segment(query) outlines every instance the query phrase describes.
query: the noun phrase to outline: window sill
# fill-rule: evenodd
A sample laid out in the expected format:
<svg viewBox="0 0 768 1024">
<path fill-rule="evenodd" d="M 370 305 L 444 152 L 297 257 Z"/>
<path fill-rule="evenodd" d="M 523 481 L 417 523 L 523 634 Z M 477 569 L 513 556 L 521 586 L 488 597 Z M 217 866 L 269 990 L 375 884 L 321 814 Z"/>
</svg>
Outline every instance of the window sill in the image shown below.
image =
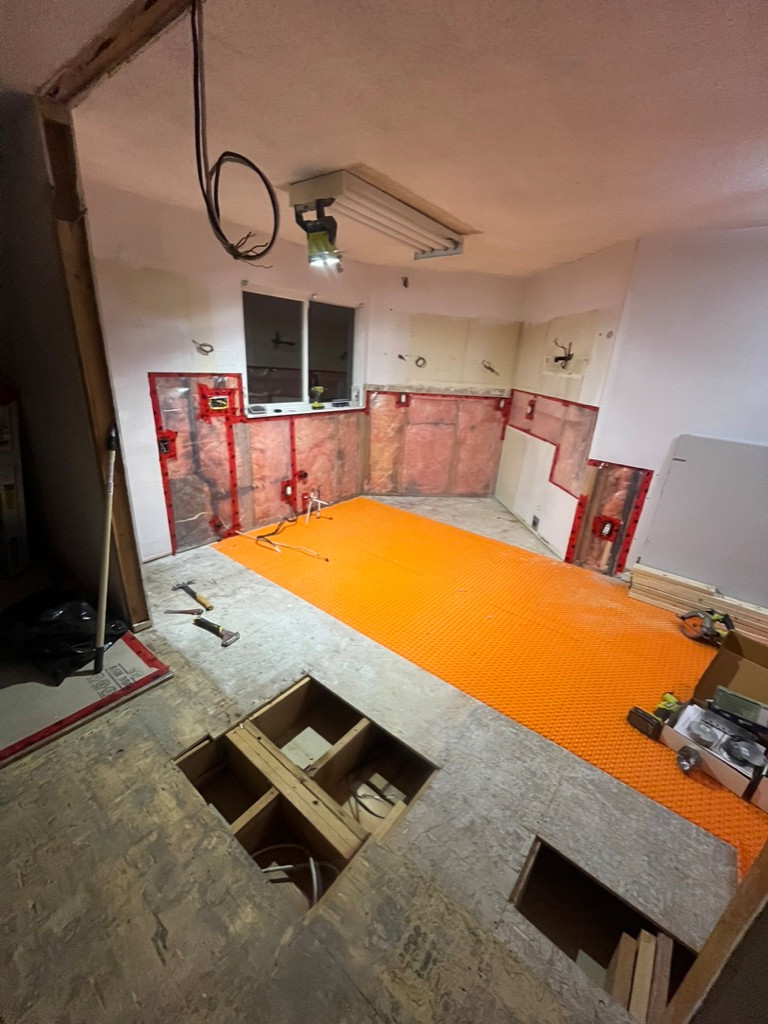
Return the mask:
<svg viewBox="0 0 768 1024">
<path fill-rule="evenodd" d="M 362 411 L 365 407 L 364 403 L 350 401 L 347 405 L 334 406 L 329 402 L 324 404 L 323 408 L 315 409 L 305 403 L 287 403 L 283 405 L 274 404 L 261 406 L 257 404 L 252 404 L 245 407 L 246 418 L 251 420 L 281 418 L 294 416 L 315 415 L 356 411 Z M 264 411 L 251 411 L 258 408 Z"/>
</svg>

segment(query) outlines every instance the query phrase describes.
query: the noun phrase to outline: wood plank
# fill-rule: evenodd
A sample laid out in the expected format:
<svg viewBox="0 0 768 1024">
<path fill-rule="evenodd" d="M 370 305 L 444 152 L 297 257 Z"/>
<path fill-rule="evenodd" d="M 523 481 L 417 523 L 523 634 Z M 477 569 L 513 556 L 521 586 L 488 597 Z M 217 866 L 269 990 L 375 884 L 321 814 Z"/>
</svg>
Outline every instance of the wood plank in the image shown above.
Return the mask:
<svg viewBox="0 0 768 1024">
<path fill-rule="evenodd" d="M 751 929 L 759 928 L 768 904 L 768 845 L 766 843 L 735 893 L 669 1004 L 662 1019 L 662 1024 L 690 1024 L 694 1019 L 697 1011 L 707 999 L 712 997 L 712 990 L 728 993 L 728 983 L 733 981 L 733 970 L 739 966 L 742 946 Z"/>
<path fill-rule="evenodd" d="M 638 942 L 630 935 L 623 933 L 612 957 L 607 971 L 605 988 L 619 1004 L 624 1009 L 628 1008 L 637 953 Z"/>
<path fill-rule="evenodd" d="M 63 107 L 56 118 L 46 114 L 47 104 L 40 108 L 44 138 L 53 185 L 52 206 L 59 249 L 96 457 L 102 478 L 106 478 L 105 444 L 108 432 L 117 419 L 96 298 L 84 209 L 78 177 L 73 127 L 70 113 Z M 110 595 L 122 618 L 131 626 L 148 623 L 149 617 L 122 456 L 118 453 L 115 469 L 112 528 L 113 557 L 110 574 Z"/>
<path fill-rule="evenodd" d="M 87 43 L 76 56 L 70 59 L 38 90 L 38 94 L 67 103 L 82 100 L 100 79 L 112 73 L 170 25 L 190 7 L 190 0 L 134 0 L 106 28 Z"/>
<path fill-rule="evenodd" d="M 347 821 L 338 808 L 333 811 L 315 794 L 310 791 L 307 785 L 297 780 L 284 764 L 267 753 L 258 740 L 247 732 L 247 723 L 230 735 L 231 740 L 241 751 L 244 756 L 252 760 L 256 767 L 263 771 L 278 790 L 328 843 L 338 856 L 348 861 L 357 851 L 367 835 L 352 821 Z"/>
<path fill-rule="evenodd" d="M 369 719 L 363 718 L 346 733 L 319 758 L 306 768 L 306 774 L 317 780 L 318 773 L 322 781 L 327 765 L 337 759 L 347 749 L 356 742 L 356 737 L 362 733 L 365 734 L 370 723 Z"/>
<path fill-rule="evenodd" d="M 408 806 L 403 800 L 397 802 L 389 813 L 387 813 L 386 817 L 378 822 L 373 831 L 372 837 L 378 840 L 384 837 L 389 830 L 393 827 L 406 810 Z"/>
<path fill-rule="evenodd" d="M 193 785 L 198 786 L 200 779 L 213 770 L 219 763 L 220 758 L 215 742 L 210 736 L 206 736 L 197 743 L 176 757 L 174 762 L 184 775 Z"/>
<path fill-rule="evenodd" d="M 220 741 L 222 756 L 236 776 L 238 776 L 256 796 L 261 797 L 270 787 L 270 778 L 260 765 L 256 764 L 240 746 L 234 742 L 231 734 L 226 734 Z"/>
<path fill-rule="evenodd" d="M 660 932 L 656 937 L 656 948 L 653 973 L 647 1018 L 648 1024 L 660 1024 L 669 999 L 669 988 L 674 944 L 672 939 L 664 933 Z"/>
<path fill-rule="evenodd" d="M 653 598 L 657 598 L 681 606 L 681 610 L 705 609 L 713 607 L 718 611 L 727 612 L 736 620 L 750 623 L 759 627 L 768 627 L 768 611 L 764 611 L 748 609 L 733 600 L 717 595 L 703 597 L 692 593 L 679 593 L 633 584 L 630 588 L 630 594 L 634 596 L 641 593 Z"/>
<path fill-rule="evenodd" d="M 656 938 L 649 932 L 642 930 L 638 939 L 637 953 L 628 1010 L 630 1014 L 641 1024 L 647 1024 L 649 1004 L 654 966 L 656 946 Z"/>
<path fill-rule="evenodd" d="M 525 890 L 531 872 L 533 868 L 541 846 L 541 840 L 537 837 L 533 838 L 521 870 L 514 884 L 509 900 L 516 907 Z"/>
<path fill-rule="evenodd" d="M 693 610 L 697 607 L 708 607 L 713 606 L 706 602 L 698 606 L 692 601 L 673 601 L 632 587 L 629 591 L 629 596 L 644 603 L 650 604 L 677 615 L 686 611 Z M 739 612 L 729 607 L 727 603 L 719 601 L 713 605 L 719 610 L 730 614 L 737 630 L 761 642 L 768 642 L 768 623 L 757 623 L 741 617 Z"/>
<path fill-rule="evenodd" d="M 306 791 L 313 803 L 318 804 L 335 817 L 340 817 L 360 841 L 368 837 L 368 831 L 363 828 L 323 789 L 302 769 L 297 766 L 288 758 L 251 722 L 245 722 L 236 732 L 248 738 L 258 748 L 260 761 L 264 770 L 269 772 L 272 779 L 280 778 L 291 781 L 292 786 L 300 786 Z"/>
<path fill-rule="evenodd" d="M 291 724 L 301 712 L 311 697 L 310 690 L 312 682 L 311 677 L 305 676 L 288 689 L 254 713 L 248 716 L 248 720 L 256 724 L 260 731 L 271 738 L 275 738 L 287 732 Z"/>
<path fill-rule="evenodd" d="M 323 763 L 318 762 L 309 773 L 324 790 L 333 791 L 360 760 L 366 749 L 380 732 L 377 727 L 367 719 L 363 719 L 344 736 L 324 757 Z"/>
<path fill-rule="evenodd" d="M 674 574 L 652 567 L 639 563 L 631 568 L 631 573 L 638 576 L 665 582 L 670 585 L 676 585 L 711 593 L 715 593 L 715 587 L 712 585 Z"/>
<path fill-rule="evenodd" d="M 250 835 L 254 830 L 255 823 L 264 816 L 267 810 L 272 810 L 279 798 L 278 790 L 272 787 L 234 821 L 230 824 L 230 828 L 235 838 L 248 848 L 248 840 Z"/>
</svg>

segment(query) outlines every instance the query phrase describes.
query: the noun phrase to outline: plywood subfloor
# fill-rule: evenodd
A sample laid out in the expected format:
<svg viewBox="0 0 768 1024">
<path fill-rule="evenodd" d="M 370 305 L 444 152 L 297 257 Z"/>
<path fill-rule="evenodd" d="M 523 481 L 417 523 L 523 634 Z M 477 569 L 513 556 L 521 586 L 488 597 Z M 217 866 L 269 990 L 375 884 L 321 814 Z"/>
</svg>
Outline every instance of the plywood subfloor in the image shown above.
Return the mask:
<svg viewBox="0 0 768 1024">
<path fill-rule="evenodd" d="M 328 562 L 286 549 L 279 554 L 240 536 L 218 544 L 220 551 L 507 716 L 532 729 L 736 847 L 743 872 L 768 838 L 768 817 L 716 784 L 684 777 L 676 770 L 672 753 L 639 735 L 623 722 L 630 705 L 652 708 L 667 689 L 686 699 L 713 653 L 681 636 L 673 615 L 628 598 L 624 585 L 560 562 L 358 497 L 328 510 L 328 517 L 296 524 L 281 535 L 287 544 L 306 546 L 329 558 Z"/>
</svg>

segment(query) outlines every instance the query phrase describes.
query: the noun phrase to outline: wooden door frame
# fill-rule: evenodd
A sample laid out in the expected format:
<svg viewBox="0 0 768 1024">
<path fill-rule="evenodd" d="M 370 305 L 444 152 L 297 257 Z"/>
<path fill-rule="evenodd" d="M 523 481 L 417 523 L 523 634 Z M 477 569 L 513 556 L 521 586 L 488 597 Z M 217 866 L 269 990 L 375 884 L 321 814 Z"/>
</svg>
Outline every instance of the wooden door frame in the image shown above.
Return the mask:
<svg viewBox="0 0 768 1024">
<path fill-rule="evenodd" d="M 182 15 L 190 5 L 190 0 L 136 0 L 37 90 L 36 96 L 52 190 L 51 208 L 88 412 L 95 454 L 105 479 L 105 443 L 109 427 L 116 422 L 116 411 L 97 300 L 88 231 L 87 214 L 78 167 L 72 110 L 102 78 L 112 73 Z M 113 550 L 112 571 L 118 573 L 123 606 L 119 612 L 135 630 L 149 625 L 149 611 L 144 588 L 138 547 L 122 459 L 116 461 L 112 530 Z"/>
</svg>

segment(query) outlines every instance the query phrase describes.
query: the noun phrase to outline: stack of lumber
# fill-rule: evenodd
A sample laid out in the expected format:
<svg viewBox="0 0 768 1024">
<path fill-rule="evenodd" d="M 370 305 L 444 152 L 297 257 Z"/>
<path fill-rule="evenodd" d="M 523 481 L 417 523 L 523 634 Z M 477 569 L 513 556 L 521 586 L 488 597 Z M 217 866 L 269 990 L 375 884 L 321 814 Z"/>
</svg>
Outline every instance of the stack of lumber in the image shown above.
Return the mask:
<svg viewBox="0 0 768 1024">
<path fill-rule="evenodd" d="M 768 643 L 768 609 L 736 600 L 719 594 L 714 586 L 687 579 L 653 568 L 644 566 L 638 563 L 631 570 L 630 596 L 678 614 L 697 609 L 713 609 L 730 615 L 738 631 L 763 643 Z"/>
<path fill-rule="evenodd" d="M 655 936 L 643 929 L 637 939 L 623 933 L 610 964 L 606 977 L 606 989 L 620 1005 L 641 1024 L 659 1024 L 668 1001 L 673 949 L 673 940 L 663 932 Z"/>
</svg>

